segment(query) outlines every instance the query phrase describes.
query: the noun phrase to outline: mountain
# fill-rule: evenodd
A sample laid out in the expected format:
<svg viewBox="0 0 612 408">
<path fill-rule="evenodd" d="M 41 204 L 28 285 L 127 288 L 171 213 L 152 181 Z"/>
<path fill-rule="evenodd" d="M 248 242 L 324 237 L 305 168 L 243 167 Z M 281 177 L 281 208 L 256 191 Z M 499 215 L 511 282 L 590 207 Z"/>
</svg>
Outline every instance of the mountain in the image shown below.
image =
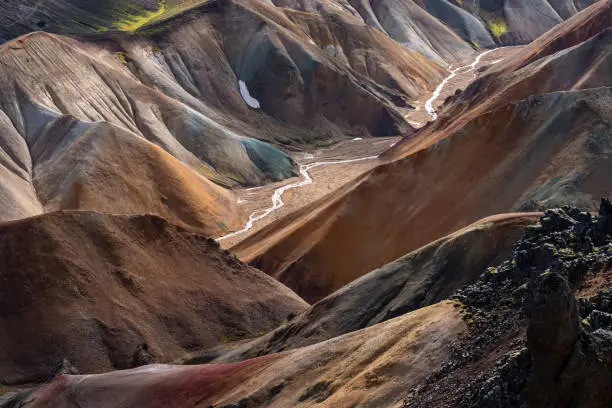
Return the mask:
<svg viewBox="0 0 612 408">
<path fill-rule="evenodd" d="M 423 245 L 490 214 L 530 210 L 569 203 L 594 208 L 600 196 L 607 194 L 607 186 L 602 175 L 608 164 L 610 125 L 610 30 L 605 28 L 591 38 L 561 52 L 541 58 L 517 70 L 493 72 L 475 82 L 442 111 L 439 120 L 422 129 L 418 134 L 399 143 L 383 156 L 391 160 L 329 196 L 291 216 L 291 221 L 272 224 L 236 245 L 233 250 L 239 257 L 285 282 L 310 301 L 316 301 L 371 270 Z M 602 2 L 573 18 L 600 21 L 592 14 L 610 15 L 610 2 Z"/>
<path fill-rule="evenodd" d="M 400 113 L 433 88 L 446 71 L 423 56 L 400 46 L 386 36 L 359 24 L 351 14 L 312 18 L 268 4 L 247 1 L 194 8 L 177 17 L 136 32 L 103 32 L 80 38 L 35 32 L 0 45 L 2 139 L 3 157 L 2 191 L 7 191 L 6 206 L 0 213 L 0 219 L 9 220 L 57 209 L 86 209 L 124 213 L 156 213 L 206 228 L 213 236 L 234 228 L 238 220 L 232 215 L 231 193 L 210 185 L 209 180 L 223 187 L 255 186 L 297 175 L 295 162 L 279 146 L 295 149 L 332 143 L 350 134 L 382 136 L 413 132 Z M 141 184 L 120 175 L 146 171 L 133 156 L 121 163 L 121 170 L 88 170 L 81 155 L 81 165 L 63 167 L 69 156 L 87 143 L 111 145 L 118 134 L 139 144 L 141 150 L 150 151 L 156 144 L 184 165 L 181 171 L 191 197 L 200 196 L 196 205 L 187 197 L 181 197 L 178 204 L 166 191 L 150 196 L 146 180 Z M 105 199 L 78 199 L 73 197 L 83 184 L 93 185 L 98 194 L 103 180 L 114 191 L 130 190 L 124 203 L 112 204 Z M 220 222 L 217 198 L 223 200 L 227 219 Z M 195 214 L 187 216 L 183 208 L 195 208 Z M 44 147 L 45 154 L 31 153 Z"/>
<path fill-rule="evenodd" d="M 47 380 L 60 360 L 67 359 L 81 371 L 90 373 L 134 367 L 133 356 L 139 345 L 145 343 L 159 361 L 170 361 L 183 355 L 186 351 L 219 345 L 232 339 L 255 336 L 279 324 L 289 315 L 303 311 L 307 304 L 284 286 L 261 272 L 242 264 L 232 255 L 220 249 L 215 241 L 202 235 L 199 230 L 177 226 L 155 216 L 116 216 L 90 212 L 57 212 L 1 225 L 0 231 L 2 311 L 0 315 L 0 382 L 4 384 L 26 383 Z"/>
<path fill-rule="evenodd" d="M 0 407 L 114 408 L 399 407 L 602 408 L 612 404 L 612 205 L 609 179 L 612 148 L 612 0 L 207 0 L 74 0 L 28 1 L 0 0 L 0 245 Z"/>
<path fill-rule="evenodd" d="M 522 235 L 526 227 L 537 222 L 541 213 L 507 214 L 488 217 L 414 251 L 357 279 L 314 304 L 286 324 L 273 331 L 246 343 L 218 357 L 215 361 L 228 362 L 310 345 L 386 321 L 424 307 L 430 306 L 447 298 L 457 290 L 472 282 L 490 265 L 495 265 L 509 256 L 515 243 Z"/>
</svg>

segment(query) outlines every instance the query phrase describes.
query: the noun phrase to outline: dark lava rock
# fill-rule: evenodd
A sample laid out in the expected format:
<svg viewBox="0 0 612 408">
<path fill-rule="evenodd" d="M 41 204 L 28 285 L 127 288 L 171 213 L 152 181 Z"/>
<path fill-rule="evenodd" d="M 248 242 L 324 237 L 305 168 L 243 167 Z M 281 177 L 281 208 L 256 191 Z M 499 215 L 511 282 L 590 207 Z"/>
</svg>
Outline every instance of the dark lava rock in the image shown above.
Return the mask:
<svg viewBox="0 0 612 408">
<path fill-rule="evenodd" d="M 155 356 L 151 352 L 149 347 L 147 343 L 142 343 L 137 346 L 136 352 L 135 350 L 132 360 L 132 367 L 138 367 L 146 365 L 155 364 L 156 360 Z"/>
<path fill-rule="evenodd" d="M 567 407 L 594 408 L 612 407 L 612 289 L 604 288 L 590 298 L 575 299 L 574 290 L 583 286 L 587 276 L 592 279 L 612 268 L 612 203 L 604 198 L 597 216 L 573 207 L 547 210 L 538 224 L 527 228 L 523 237 L 515 244 L 512 257 L 497 266 L 488 268 L 471 284 L 458 291 L 450 298 L 457 301 L 464 318 L 471 329 L 465 337 L 452 346 L 450 359 L 417 388 L 410 391 L 403 407 L 497 407 L 510 408 Z"/>
<path fill-rule="evenodd" d="M 51 378 L 52 379 L 61 375 L 80 375 L 79 371 L 68 359 L 64 358 L 57 365 L 53 371 Z"/>
<path fill-rule="evenodd" d="M 534 286 L 533 301 L 530 310 L 531 314 L 527 331 L 527 343 L 531 355 L 533 371 L 527 394 L 531 406 L 555 406 L 558 386 L 557 381 L 576 345 L 580 337 L 581 328 L 577 304 L 571 289 L 566 279 L 558 274 L 548 271 L 541 275 Z"/>
</svg>

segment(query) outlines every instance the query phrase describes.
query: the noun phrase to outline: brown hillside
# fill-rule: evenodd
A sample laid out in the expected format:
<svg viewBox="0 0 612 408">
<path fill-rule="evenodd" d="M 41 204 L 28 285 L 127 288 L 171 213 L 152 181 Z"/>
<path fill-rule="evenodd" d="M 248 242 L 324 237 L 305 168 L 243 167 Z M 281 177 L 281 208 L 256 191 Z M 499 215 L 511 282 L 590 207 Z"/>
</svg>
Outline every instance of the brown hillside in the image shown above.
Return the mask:
<svg viewBox="0 0 612 408">
<path fill-rule="evenodd" d="M 282 322 L 288 314 L 301 312 L 307 305 L 291 291 L 263 273 L 245 265 L 196 230 L 183 229 L 155 216 L 120 217 L 91 212 L 60 212 L 0 225 L 0 293 L 0 382 L 7 384 L 46 380 L 63 357 L 69 359 L 81 372 L 88 373 L 131 367 L 138 344 L 147 343 L 158 361 L 170 361 L 193 349 L 205 348 L 231 340 L 256 335 Z"/>
</svg>

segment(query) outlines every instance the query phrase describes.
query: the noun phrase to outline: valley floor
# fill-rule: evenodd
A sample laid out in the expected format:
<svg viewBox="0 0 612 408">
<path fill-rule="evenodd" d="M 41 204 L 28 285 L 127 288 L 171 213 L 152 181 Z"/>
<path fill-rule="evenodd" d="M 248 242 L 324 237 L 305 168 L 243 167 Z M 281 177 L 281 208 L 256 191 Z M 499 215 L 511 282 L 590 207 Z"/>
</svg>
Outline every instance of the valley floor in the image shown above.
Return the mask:
<svg viewBox="0 0 612 408">
<path fill-rule="evenodd" d="M 270 224 L 340 188 L 345 184 L 377 166 L 381 162 L 376 157 L 399 141 L 402 137 L 391 137 L 387 138 L 377 138 L 357 139 L 344 141 L 329 147 L 320 149 L 310 153 L 306 152 L 294 153 L 291 158 L 299 165 L 310 165 L 323 162 L 327 163 L 308 170 L 308 173 L 313 180 L 312 184 L 286 190 L 282 196 L 283 206 L 275 210 L 265 217 L 253 223 L 252 228 L 242 233 L 220 240 L 221 246 L 228 248 L 240 242 Z M 251 215 L 264 211 L 272 206 L 271 198 L 276 190 L 305 179 L 301 176 L 266 185 L 261 187 L 235 190 L 240 218 L 245 226 Z"/>
<path fill-rule="evenodd" d="M 374 158 L 400 141 L 402 137 L 388 137 L 390 138 L 353 139 L 311 152 L 301 152 L 292 154 L 292 159 L 299 165 L 309 165 L 320 162 L 330 162 L 307 170 L 313 180 L 311 184 L 288 189 L 282 195 L 283 205 L 253 223 L 250 228 L 246 227 L 240 233 L 236 232 L 220 237 L 219 241 L 224 248 L 230 248 L 270 224 L 340 188 L 344 185 L 377 166 L 381 161 Z M 413 110 L 408 111 L 405 117 L 411 125 L 418 129 L 435 119 L 435 113 L 429 113 L 426 107 L 429 103 L 434 110 L 442 105 L 446 99 L 458 90 L 463 90 L 478 77 L 480 71 L 509 57 L 523 47 L 505 47 L 486 51 L 465 62 L 450 67 L 452 74 L 440 84 L 436 92 L 419 101 Z M 256 217 L 272 207 L 272 197 L 277 190 L 295 183 L 305 178 L 301 176 L 255 188 L 235 190 L 241 223 L 246 226 L 250 218 Z M 348 162 L 349 163 L 331 163 L 331 162 Z"/>
</svg>

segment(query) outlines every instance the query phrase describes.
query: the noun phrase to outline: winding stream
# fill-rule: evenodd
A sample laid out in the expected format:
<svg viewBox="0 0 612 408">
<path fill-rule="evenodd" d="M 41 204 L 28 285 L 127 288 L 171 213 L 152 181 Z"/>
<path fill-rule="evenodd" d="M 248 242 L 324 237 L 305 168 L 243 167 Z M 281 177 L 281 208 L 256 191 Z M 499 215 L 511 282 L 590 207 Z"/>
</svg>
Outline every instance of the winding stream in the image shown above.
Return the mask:
<svg viewBox="0 0 612 408">
<path fill-rule="evenodd" d="M 248 221 L 245 226 L 241 229 L 216 239 L 219 242 L 239 235 L 251 230 L 256 222 L 268 216 L 285 205 L 282 199 L 283 194 L 288 190 L 302 187 L 314 183 L 309 170 L 316 167 L 331 165 L 352 163 L 361 161 L 378 159 L 379 156 L 369 156 L 360 158 L 336 161 L 324 161 L 301 165 L 299 169 L 301 180 L 281 187 L 275 190 L 271 198 L 272 206 L 266 209 L 256 211 L 251 214 Z M 452 70 L 449 76 L 444 79 L 438 86 L 432 95 L 425 103 L 425 108 L 427 112 L 434 121 L 438 118 L 434 104 L 447 84 L 456 76 L 464 71 L 475 70 L 483 57 L 494 50 L 489 50 L 478 55 L 472 63 Z"/>
</svg>

